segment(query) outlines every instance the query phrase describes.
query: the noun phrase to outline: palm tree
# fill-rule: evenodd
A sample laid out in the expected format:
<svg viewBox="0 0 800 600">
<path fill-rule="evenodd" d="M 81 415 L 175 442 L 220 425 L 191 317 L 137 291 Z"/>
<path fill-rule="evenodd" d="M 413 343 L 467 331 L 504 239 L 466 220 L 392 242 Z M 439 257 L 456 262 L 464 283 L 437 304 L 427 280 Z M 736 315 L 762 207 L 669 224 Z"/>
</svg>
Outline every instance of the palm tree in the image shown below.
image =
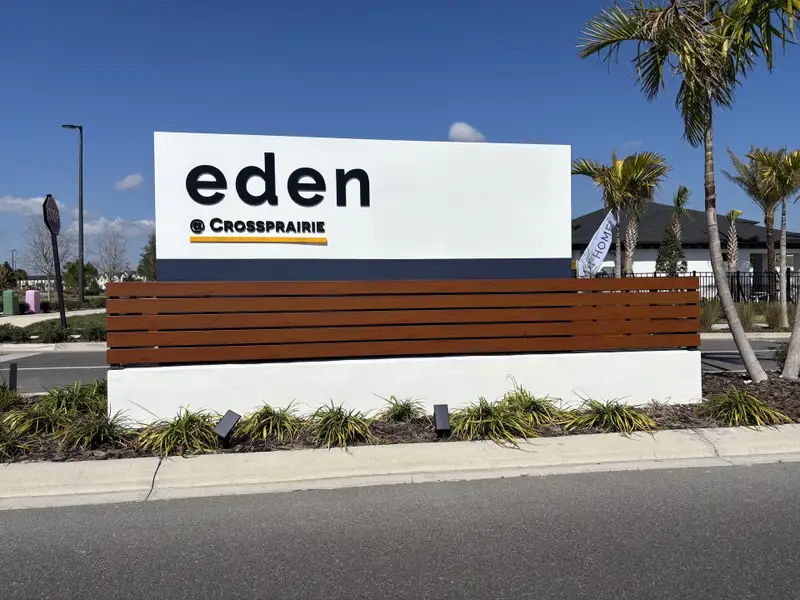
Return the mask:
<svg viewBox="0 0 800 600">
<path fill-rule="evenodd" d="M 789 199 L 797 196 L 800 191 L 800 151 L 788 152 L 785 148 L 775 151 L 753 153 L 753 158 L 763 167 L 763 173 L 768 185 L 776 195 L 780 197 L 782 206 L 780 244 L 781 260 L 780 264 L 781 308 L 781 327 L 788 326 L 788 287 L 786 279 L 786 213 Z M 795 311 L 795 318 L 792 327 L 792 332 L 782 374 L 785 379 L 797 379 L 800 368 L 800 317 L 800 311 Z"/>
<path fill-rule="evenodd" d="M 661 154 L 653 152 L 640 152 L 622 159 L 617 158 L 616 152 L 612 152 L 611 164 L 605 165 L 596 160 L 579 158 L 572 162 L 572 174 L 586 176 L 592 179 L 596 187 L 601 188 L 604 210 L 613 211 L 616 217 L 615 246 L 615 277 L 622 277 L 621 215 L 627 212 L 629 219 L 626 235 L 626 248 L 627 252 L 626 269 L 632 269 L 633 254 L 638 236 L 638 220 L 653 197 L 670 168 Z"/>
<path fill-rule="evenodd" d="M 631 0 L 624 8 L 617 3 L 602 11 L 585 26 L 579 52 L 580 59 L 602 54 L 607 61 L 618 54 L 622 45 L 628 42 L 635 46 L 636 54 L 633 60 L 638 82 L 648 100 L 655 100 L 665 88 L 668 75 L 678 76 L 681 81 L 675 101 L 682 117 L 685 138 L 693 147 L 704 147 L 705 206 L 711 258 L 719 298 L 735 342 L 751 379 L 757 382 L 768 379 L 749 342 L 734 305 L 725 273 L 716 210 L 716 192 L 714 172 L 713 115 L 715 107 L 732 108 L 736 88 L 754 68 L 758 57 L 762 55 L 771 71 L 775 42 L 794 38 L 793 18 L 800 17 L 800 4 L 795 0 L 701 0 L 654 0 L 647 3 Z"/>
<path fill-rule="evenodd" d="M 747 162 L 743 161 L 731 149 L 727 149 L 734 169 L 734 173 L 723 170 L 723 174 L 743 191 L 758 205 L 762 212 L 766 229 L 766 251 L 767 261 L 766 270 L 768 277 L 770 298 L 773 299 L 777 292 L 775 284 L 776 263 L 775 256 L 774 223 L 776 211 L 781 201 L 775 187 L 770 185 L 764 175 L 764 167 L 751 157 L 757 152 L 766 157 L 769 151 L 751 147 Z"/>
<path fill-rule="evenodd" d="M 781 327 L 788 328 L 788 307 L 786 251 L 787 217 L 788 200 L 800 193 L 800 151 L 789 152 L 786 148 L 775 150 L 754 150 L 747 156 L 760 167 L 766 184 L 774 195 L 780 198 L 781 208 L 780 253 L 780 292 L 781 314 Z"/>
</svg>

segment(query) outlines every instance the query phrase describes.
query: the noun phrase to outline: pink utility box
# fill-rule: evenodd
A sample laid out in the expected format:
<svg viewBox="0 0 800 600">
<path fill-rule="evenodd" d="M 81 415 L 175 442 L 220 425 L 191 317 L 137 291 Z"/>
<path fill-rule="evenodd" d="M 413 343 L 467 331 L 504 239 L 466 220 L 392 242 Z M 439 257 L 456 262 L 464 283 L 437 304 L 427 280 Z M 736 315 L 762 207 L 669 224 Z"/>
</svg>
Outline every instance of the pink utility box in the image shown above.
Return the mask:
<svg viewBox="0 0 800 600">
<path fill-rule="evenodd" d="M 28 304 L 30 313 L 40 313 L 40 292 L 36 290 L 27 290 L 25 296 L 25 302 Z"/>
</svg>

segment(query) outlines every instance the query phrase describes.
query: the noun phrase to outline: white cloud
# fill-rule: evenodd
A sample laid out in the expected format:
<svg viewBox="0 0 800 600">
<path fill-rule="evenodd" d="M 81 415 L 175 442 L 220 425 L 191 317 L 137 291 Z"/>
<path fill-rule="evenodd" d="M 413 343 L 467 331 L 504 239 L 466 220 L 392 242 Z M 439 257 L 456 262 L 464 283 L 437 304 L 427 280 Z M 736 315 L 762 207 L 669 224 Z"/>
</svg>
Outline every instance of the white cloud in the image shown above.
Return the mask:
<svg viewBox="0 0 800 600">
<path fill-rule="evenodd" d="M 622 151 L 630 151 L 634 150 L 638 148 L 642 145 L 643 141 L 641 140 L 627 140 L 622 145 Z"/>
<path fill-rule="evenodd" d="M 126 191 L 137 187 L 142 184 L 144 180 L 143 176 L 139 173 L 134 173 L 128 175 L 121 180 L 115 183 L 115 188 L 120 191 Z"/>
<path fill-rule="evenodd" d="M 108 228 L 118 231 L 127 237 L 137 237 L 147 235 L 151 233 L 155 226 L 154 220 L 145 219 L 133 220 L 126 220 L 119 217 L 112 219 L 108 219 L 104 217 L 91 220 L 84 221 L 84 234 L 87 236 L 99 235 Z M 78 222 L 74 220 L 69 224 L 69 230 L 77 232 Z"/>
<path fill-rule="evenodd" d="M 451 141 L 466 142 L 485 142 L 485 136 L 473 126 L 465 122 L 456 122 L 451 125 L 448 136 Z"/>
<path fill-rule="evenodd" d="M 38 197 L 24 198 L 8 195 L 0 196 L 0 213 L 15 214 L 26 216 L 40 214 L 42 213 L 42 205 L 44 201 L 45 197 Z M 58 207 L 63 210 L 66 206 L 56 199 Z"/>
</svg>

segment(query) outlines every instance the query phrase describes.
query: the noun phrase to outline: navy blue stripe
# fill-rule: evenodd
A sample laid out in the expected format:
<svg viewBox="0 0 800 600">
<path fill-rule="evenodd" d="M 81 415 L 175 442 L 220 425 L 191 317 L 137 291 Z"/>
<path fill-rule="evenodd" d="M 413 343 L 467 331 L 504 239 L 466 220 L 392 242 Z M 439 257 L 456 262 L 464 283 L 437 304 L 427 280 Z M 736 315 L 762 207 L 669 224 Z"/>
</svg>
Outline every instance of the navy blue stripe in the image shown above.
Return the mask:
<svg viewBox="0 0 800 600">
<path fill-rule="evenodd" d="M 157 260 L 157 277 L 159 281 L 346 281 L 389 280 L 490 279 L 562 278 L 572 277 L 570 258 L 541 258 L 537 259 L 405 259 L 400 260 L 346 259 L 163 259 Z"/>
</svg>

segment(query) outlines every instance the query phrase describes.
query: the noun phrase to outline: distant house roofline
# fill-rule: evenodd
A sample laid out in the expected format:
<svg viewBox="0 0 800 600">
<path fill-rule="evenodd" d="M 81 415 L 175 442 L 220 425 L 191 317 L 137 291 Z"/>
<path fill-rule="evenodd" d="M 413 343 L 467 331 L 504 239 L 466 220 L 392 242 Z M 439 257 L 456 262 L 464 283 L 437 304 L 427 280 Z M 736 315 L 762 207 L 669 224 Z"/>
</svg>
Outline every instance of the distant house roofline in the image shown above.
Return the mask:
<svg viewBox="0 0 800 600">
<path fill-rule="evenodd" d="M 639 233 L 638 248 L 656 248 L 660 247 L 664 232 L 671 222 L 674 208 L 671 204 L 652 203 L 639 222 Z M 682 240 L 684 248 L 708 248 L 708 233 L 706 225 L 706 216 L 704 211 L 689 209 L 687 216 L 682 219 Z M 603 208 L 572 219 L 572 249 L 582 249 L 586 247 L 594 234 L 600 226 L 607 213 Z M 755 220 L 738 218 L 736 222 L 736 229 L 740 248 L 766 248 L 766 228 L 760 225 Z M 728 219 L 723 215 L 718 215 L 717 221 L 723 246 L 727 243 L 728 231 Z M 800 233 L 787 231 L 787 248 L 800 249 Z M 623 215 L 620 226 L 623 233 L 627 225 L 628 219 Z M 776 245 L 780 237 L 780 229 L 773 229 Z M 612 248 L 616 245 L 612 241 Z"/>
</svg>

